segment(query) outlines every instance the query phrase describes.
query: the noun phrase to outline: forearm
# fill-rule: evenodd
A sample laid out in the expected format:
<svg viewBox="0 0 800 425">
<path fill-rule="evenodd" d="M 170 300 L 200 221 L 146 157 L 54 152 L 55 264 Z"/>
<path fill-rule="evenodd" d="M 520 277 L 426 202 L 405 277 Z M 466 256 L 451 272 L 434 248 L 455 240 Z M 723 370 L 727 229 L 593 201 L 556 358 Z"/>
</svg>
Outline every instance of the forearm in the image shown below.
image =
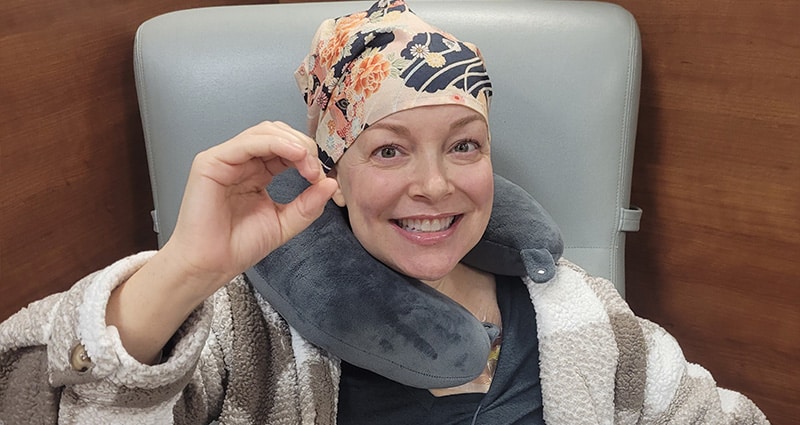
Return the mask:
<svg viewBox="0 0 800 425">
<path fill-rule="evenodd" d="M 154 256 L 125 282 L 114 289 L 110 296 L 106 312 L 106 323 L 117 328 L 123 345 L 128 353 L 142 364 L 153 364 L 158 360 L 163 348 L 191 313 L 214 291 L 208 288 L 221 286 L 192 276 L 180 269 L 163 249 Z"/>
<path fill-rule="evenodd" d="M 131 357 L 123 346 L 116 328 L 108 325 L 106 314 L 111 292 L 154 258 L 154 252 L 144 252 L 120 260 L 83 278 L 68 290 L 35 302 L 0 324 L 0 356 L 7 367 L 0 375 L 5 391 L 0 391 L 0 422 L 13 423 L 54 423 L 58 420 L 66 423 L 96 423 L 100 417 L 103 423 L 170 423 L 173 416 L 185 419 L 180 423 L 208 423 L 206 419 L 217 415 L 224 396 L 223 384 L 226 377 L 221 346 L 215 338 L 209 338 L 215 317 L 229 317 L 230 306 L 225 291 L 216 291 L 213 299 L 199 305 L 181 324 L 172 341 L 174 348 L 168 359 L 156 366 L 148 366 Z M 73 354 L 80 346 L 89 356 L 84 363 L 76 364 Z M 227 334 L 233 331 L 222 320 L 214 333 Z M 38 408 L 30 410 L 33 402 Z M 224 311 L 215 315 L 212 310 Z"/>
</svg>

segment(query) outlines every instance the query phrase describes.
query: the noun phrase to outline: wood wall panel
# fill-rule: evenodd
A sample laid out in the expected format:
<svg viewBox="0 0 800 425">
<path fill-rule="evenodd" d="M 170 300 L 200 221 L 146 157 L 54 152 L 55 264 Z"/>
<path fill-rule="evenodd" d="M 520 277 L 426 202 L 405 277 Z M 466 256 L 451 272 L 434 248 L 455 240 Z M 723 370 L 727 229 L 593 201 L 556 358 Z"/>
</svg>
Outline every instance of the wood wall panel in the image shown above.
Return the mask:
<svg viewBox="0 0 800 425">
<path fill-rule="evenodd" d="M 751 397 L 775 424 L 794 424 L 800 416 L 800 221 L 800 33 L 795 29 L 800 19 L 800 4 L 793 0 L 740 2 L 735 0 L 642 2 L 633 0 L 615 0 L 635 15 L 643 36 L 643 72 L 641 106 L 634 169 L 632 201 L 644 209 L 641 231 L 627 237 L 627 299 L 636 313 L 660 323 L 678 339 L 688 359 L 709 369 L 721 386 L 737 390 Z"/>
<path fill-rule="evenodd" d="M 132 59 L 134 30 L 146 19 L 171 10 L 223 4 L 260 3 L 264 1 L 224 0 L 145 0 L 134 2 L 118 0 L 5 0 L 0 3 L 0 233 L 0 320 L 5 318 L 28 302 L 67 288 L 79 278 L 127 254 L 157 246 L 149 214 L 152 207 L 141 126 L 135 92 Z"/>
</svg>

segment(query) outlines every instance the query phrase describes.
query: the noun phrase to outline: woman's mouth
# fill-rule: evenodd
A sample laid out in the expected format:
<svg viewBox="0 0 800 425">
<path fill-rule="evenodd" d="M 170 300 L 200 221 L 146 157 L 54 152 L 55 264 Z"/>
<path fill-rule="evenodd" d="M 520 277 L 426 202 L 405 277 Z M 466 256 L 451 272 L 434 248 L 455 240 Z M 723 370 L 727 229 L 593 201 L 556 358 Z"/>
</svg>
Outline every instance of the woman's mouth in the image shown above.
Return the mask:
<svg viewBox="0 0 800 425">
<path fill-rule="evenodd" d="M 453 216 L 427 219 L 417 219 L 413 218 L 407 219 L 399 219 L 393 220 L 396 225 L 405 231 L 416 233 L 429 233 L 445 231 L 450 228 L 461 215 L 457 215 Z"/>
</svg>

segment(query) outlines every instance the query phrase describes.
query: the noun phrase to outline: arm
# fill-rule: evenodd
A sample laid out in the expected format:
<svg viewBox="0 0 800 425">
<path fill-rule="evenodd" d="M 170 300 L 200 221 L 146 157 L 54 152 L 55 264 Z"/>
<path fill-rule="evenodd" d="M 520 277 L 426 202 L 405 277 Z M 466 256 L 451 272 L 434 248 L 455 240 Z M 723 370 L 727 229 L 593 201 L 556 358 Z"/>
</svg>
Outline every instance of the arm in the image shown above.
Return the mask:
<svg viewBox="0 0 800 425">
<path fill-rule="evenodd" d="M 146 262 L 154 253 L 144 252 L 121 260 L 80 280 L 68 290 L 33 303 L 0 325 L 0 417 L 4 423 L 136 423 L 134 418 L 150 418 L 154 424 L 172 417 L 170 406 L 179 397 L 189 381 L 196 380 L 195 366 L 202 357 L 214 352 L 206 347 L 215 300 L 204 303 L 186 320 L 176 338 L 174 354 L 162 364 L 152 367 L 136 362 L 123 348 L 115 328 L 105 325 L 105 307 L 111 291 Z M 76 350 L 84 351 L 90 358 L 76 361 Z"/>
<path fill-rule="evenodd" d="M 325 177 L 316 156 L 316 146 L 310 138 L 282 123 L 265 122 L 249 129 L 230 140 L 197 155 L 193 163 L 174 233 L 162 249 L 138 271 L 112 293 L 107 312 L 108 324 L 115 325 L 128 352 L 140 362 L 152 364 L 158 357 L 165 344 L 192 311 L 219 288 L 305 228 L 320 215 L 325 204 L 336 188 L 336 181 Z M 273 203 L 264 189 L 274 176 L 285 170 L 292 165 L 313 185 L 287 206 Z"/>
<path fill-rule="evenodd" d="M 150 366 L 139 363 L 126 352 L 115 329 L 104 324 L 105 303 L 111 291 L 152 256 L 153 252 L 145 252 L 119 261 L 84 278 L 67 291 L 35 302 L 0 324 L 0 424 L 109 423 L 120 424 L 155 423 L 206 424 L 220 416 L 224 400 L 259 391 L 270 391 L 272 376 L 265 370 L 263 376 L 242 376 L 254 348 L 249 346 L 244 351 L 241 345 L 265 336 L 267 322 L 260 316 L 258 303 L 248 284 L 241 275 L 211 296 L 183 323 L 171 340 L 171 349 L 160 365 Z M 85 372 L 72 366 L 71 352 L 77 345 L 84 347 L 91 359 Z M 264 339 L 257 347 L 269 347 L 270 340 Z M 256 389 L 248 388 L 253 378 L 259 383 Z M 238 388 L 239 393 L 230 394 L 231 386 Z"/>
<path fill-rule="evenodd" d="M 69 291 L 40 300 L 0 324 L 0 422 L 73 423 L 161 423 L 173 419 L 202 424 L 220 412 L 227 370 L 223 358 L 224 346 L 214 337 L 231 331 L 229 323 L 219 318 L 232 316 L 226 290 L 218 291 L 231 279 L 297 233 L 318 217 L 336 187 L 336 181 L 324 177 L 311 139 L 281 123 L 265 122 L 195 157 L 174 234 L 160 252 L 139 254 L 122 260 L 77 282 Z M 287 205 L 274 204 L 264 189 L 274 175 L 294 166 L 313 185 Z M 169 340 L 172 348 L 161 363 L 150 367 Z M 245 285 L 239 277 L 233 282 Z"/>
</svg>

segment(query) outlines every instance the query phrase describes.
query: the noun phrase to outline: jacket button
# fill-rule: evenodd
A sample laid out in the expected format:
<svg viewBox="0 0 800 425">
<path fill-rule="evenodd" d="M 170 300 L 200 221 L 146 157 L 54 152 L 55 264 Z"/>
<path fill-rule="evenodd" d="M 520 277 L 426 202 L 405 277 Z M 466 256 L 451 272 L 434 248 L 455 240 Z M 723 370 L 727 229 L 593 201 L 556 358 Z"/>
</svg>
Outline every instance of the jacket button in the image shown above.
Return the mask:
<svg viewBox="0 0 800 425">
<path fill-rule="evenodd" d="M 82 373 L 88 371 L 93 364 L 91 359 L 86 352 L 85 348 L 83 344 L 77 343 L 72 349 L 70 353 L 70 364 L 73 370 L 77 371 Z"/>
</svg>

